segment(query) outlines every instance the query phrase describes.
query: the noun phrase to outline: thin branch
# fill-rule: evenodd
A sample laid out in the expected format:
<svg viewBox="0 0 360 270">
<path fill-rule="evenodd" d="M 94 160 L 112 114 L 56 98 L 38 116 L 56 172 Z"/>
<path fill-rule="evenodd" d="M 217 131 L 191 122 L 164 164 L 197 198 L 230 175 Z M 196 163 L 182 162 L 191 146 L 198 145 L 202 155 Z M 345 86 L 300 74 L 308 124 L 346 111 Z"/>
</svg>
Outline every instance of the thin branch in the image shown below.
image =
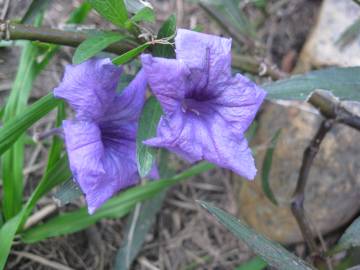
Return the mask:
<svg viewBox="0 0 360 270">
<path fill-rule="evenodd" d="M 7 40 L 25 40 L 38 41 L 42 42 L 68 46 L 75 47 L 89 37 L 89 33 L 82 31 L 65 31 L 57 29 L 46 27 L 36 27 L 28 25 L 18 24 L 12 22 L 6 21 L 0 21 L 0 40 L 4 39 Z M 106 50 L 106 51 L 118 54 L 122 54 L 134 48 L 135 46 L 127 42 L 119 42 L 110 45 Z"/>
<path fill-rule="evenodd" d="M 315 157 L 319 150 L 320 145 L 323 140 L 325 136 L 331 129 L 334 123 L 334 119 L 325 119 L 321 124 L 317 132 L 307 148 L 305 150 L 303 156 L 302 164 L 300 170 L 296 188 L 293 197 L 291 205 L 291 209 L 293 214 L 296 219 L 302 233 L 304 239 L 309 248 L 312 255 L 319 254 L 317 247 L 311 227 L 308 220 L 304 210 L 305 190 L 306 185 L 311 166 Z"/>
<path fill-rule="evenodd" d="M 87 38 L 89 34 L 84 31 L 67 31 L 46 27 L 35 27 L 27 25 L 18 24 L 7 21 L 0 21 L 0 39 L 11 40 L 29 40 L 55 44 L 67 46 L 76 47 Z M 273 66 L 267 65 L 263 61 L 259 61 L 254 58 L 248 56 L 233 54 L 232 57 L 232 66 L 234 67 L 253 74 L 269 75 L 272 79 L 279 79 L 284 77 L 287 75 Z M 117 54 L 122 54 L 136 47 L 136 45 L 125 42 L 119 42 L 110 45 L 110 46 L 104 50 L 110 52 Z"/>
<path fill-rule="evenodd" d="M 318 89 L 313 92 L 309 98 L 308 102 L 318 109 L 325 118 L 334 119 L 338 122 L 345 124 L 359 131 L 360 131 L 360 116 L 353 113 L 348 110 L 337 97 L 334 96 L 330 91 L 322 90 Z"/>
</svg>

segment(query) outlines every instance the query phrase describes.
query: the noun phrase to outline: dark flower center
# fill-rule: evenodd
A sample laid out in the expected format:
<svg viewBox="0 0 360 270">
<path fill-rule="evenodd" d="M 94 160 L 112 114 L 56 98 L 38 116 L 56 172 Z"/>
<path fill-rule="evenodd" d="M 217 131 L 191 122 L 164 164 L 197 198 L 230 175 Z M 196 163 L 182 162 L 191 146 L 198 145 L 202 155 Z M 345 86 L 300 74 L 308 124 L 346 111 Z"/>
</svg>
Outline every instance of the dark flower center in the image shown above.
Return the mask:
<svg viewBox="0 0 360 270">
<path fill-rule="evenodd" d="M 184 113 L 191 113 L 196 115 L 197 116 L 198 116 L 211 113 L 211 105 L 210 100 L 206 99 L 200 100 L 202 99 L 189 98 L 185 98 L 182 102 L 182 106 L 181 108 Z"/>
</svg>

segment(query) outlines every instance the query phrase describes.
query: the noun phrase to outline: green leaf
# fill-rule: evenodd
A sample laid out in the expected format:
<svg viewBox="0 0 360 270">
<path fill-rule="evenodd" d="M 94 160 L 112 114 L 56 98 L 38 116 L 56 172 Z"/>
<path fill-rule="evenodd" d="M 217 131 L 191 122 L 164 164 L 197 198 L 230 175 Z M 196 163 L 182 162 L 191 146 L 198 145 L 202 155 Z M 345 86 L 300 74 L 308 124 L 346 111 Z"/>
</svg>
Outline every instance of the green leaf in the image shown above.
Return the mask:
<svg viewBox="0 0 360 270">
<path fill-rule="evenodd" d="M 45 11 L 51 1 L 52 0 L 33 0 L 30 5 L 25 14 L 21 20 L 21 24 L 32 24 L 34 21 L 36 16 L 41 13 Z"/>
<path fill-rule="evenodd" d="M 125 39 L 125 36 L 115 32 L 98 32 L 91 36 L 82 42 L 77 48 L 73 56 L 73 64 L 79 64 L 89 59 L 106 48 L 110 45 Z"/>
<path fill-rule="evenodd" d="M 332 254 L 335 253 L 355 247 L 359 247 L 360 245 L 360 217 L 358 217 L 346 230 L 344 234 L 341 237 L 337 244 L 331 252 Z"/>
<path fill-rule="evenodd" d="M 360 67 L 350 67 L 348 68 L 331 68 L 323 69 L 307 73 L 308 74 L 292 76 L 288 79 L 281 80 L 263 85 L 263 88 L 268 92 L 267 97 L 273 99 L 306 100 L 309 94 L 316 89 L 322 89 L 331 91 L 336 96 L 342 99 L 353 100 L 360 101 Z"/>
<path fill-rule="evenodd" d="M 72 212 L 66 213 L 51 219 L 45 223 L 29 229 L 23 232 L 22 236 L 22 240 L 27 243 L 31 243 L 43 240 L 47 238 L 72 233 L 86 228 L 103 218 L 118 218 L 127 214 L 130 210 L 134 208 L 136 204 L 146 199 L 153 197 L 154 195 L 168 187 L 185 180 L 188 178 L 214 168 L 214 165 L 204 162 L 195 165 L 181 173 L 167 179 L 149 182 L 142 186 L 137 186 L 126 190 L 122 192 L 108 201 L 92 215 L 88 215 L 86 208 L 82 208 Z"/>
<path fill-rule="evenodd" d="M 131 264 L 138 253 L 142 245 L 149 230 L 153 224 L 155 220 L 156 214 L 160 210 L 166 195 L 166 192 L 162 191 L 153 198 L 152 198 L 142 203 L 137 203 L 133 212 L 125 229 L 125 233 L 126 237 L 123 242 L 123 246 L 122 247 L 117 254 L 116 261 L 114 269 L 119 270 L 125 270 L 130 269 Z"/>
<path fill-rule="evenodd" d="M 273 154 L 279 137 L 281 132 L 280 128 L 275 134 L 271 140 L 271 144 L 270 145 L 267 149 L 265 155 L 262 168 L 262 187 L 263 191 L 267 197 L 274 205 L 278 205 L 276 198 L 271 189 L 270 184 L 270 174 L 272 163 Z"/>
<path fill-rule="evenodd" d="M 344 47 L 355 41 L 359 36 L 360 34 L 360 18 L 359 18 L 347 28 L 346 29 L 340 36 L 338 40 L 336 41 L 336 45 L 341 46 L 339 47 Z"/>
<path fill-rule="evenodd" d="M 155 162 L 155 157 L 157 152 L 155 148 L 150 147 L 143 144 L 143 141 L 156 136 L 157 125 L 162 114 L 162 109 L 159 103 L 156 98 L 152 96 L 146 102 L 141 115 L 139 122 L 139 126 L 136 141 L 137 164 L 139 173 L 142 178 L 149 174 L 150 171 Z"/>
<path fill-rule="evenodd" d="M 122 247 L 118 250 L 114 269 L 120 270 L 123 269 L 129 269 L 133 261 L 136 257 L 144 242 L 147 234 L 153 225 L 155 221 L 156 214 L 160 211 L 166 196 L 166 190 L 160 192 L 152 198 L 142 203 L 137 203 L 133 212 L 127 221 L 124 235 L 128 236 L 124 240 Z M 168 152 L 164 150 L 160 152 L 160 163 L 159 168 L 161 178 L 169 178 L 173 173 L 168 166 Z"/>
<path fill-rule="evenodd" d="M 54 98 L 52 93 L 50 93 L 43 97 L 25 109 L 22 113 L 7 121 L 4 125 L 0 130 L 0 154 L 4 153 L 25 131 L 41 118 L 56 107 L 56 106 L 63 101 Z"/>
<path fill-rule="evenodd" d="M 157 39 L 168 38 L 169 38 L 175 35 L 176 29 L 176 19 L 175 15 L 171 15 L 163 24 L 160 29 L 157 36 Z M 153 55 L 158 57 L 171 58 L 175 58 L 175 51 L 173 46 L 169 44 L 155 44 L 153 50 Z M 173 39 L 171 39 L 170 42 L 173 42 Z"/>
<path fill-rule="evenodd" d="M 88 1 L 97 12 L 103 17 L 114 24 L 121 27 L 125 27 L 126 22 L 128 19 L 128 14 L 123 0 L 88 0 Z"/>
<path fill-rule="evenodd" d="M 136 13 L 145 7 L 153 8 L 150 3 L 142 0 L 124 0 L 127 10 L 131 13 Z"/>
<path fill-rule="evenodd" d="M 121 55 L 117 57 L 116 57 L 112 60 L 113 64 L 117 65 L 121 65 L 126 63 L 131 60 L 137 56 L 146 49 L 149 45 L 149 43 L 145 43 L 141 45 Z"/>
<path fill-rule="evenodd" d="M 235 269 L 236 270 L 263 270 L 267 265 L 267 263 L 259 257 L 256 256 Z"/>
<path fill-rule="evenodd" d="M 148 22 L 154 22 L 155 20 L 155 15 L 154 10 L 148 7 L 144 7 L 144 8 L 137 12 L 130 20 L 135 23 L 143 21 Z"/>
<path fill-rule="evenodd" d="M 65 156 L 57 162 L 44 176 L 41 180 L 37 187 L 26 204 L 18 214 L 14 217 L 6 222 L 0 229 L 0 269 L 3 269 L 6 263 L 8 255 L 9 255 L 12 243 L 16 233 L 23 225 L 28 215 L 30 214 L 36 203 L 40 198 L 55 186 L 69 178 L 71 174 L 68 168 L 68 162 Z"/>
<path fill-rule="evenodd" d="M 255 232 L 235 217 L 207 202 L 199 201 L 200 205 L 216 218 L 224 226 L 238 238 L 243 241 L 259 256 L 271 266 L 279 270 L 309 270 L 313 269 L 305 262 L 288 251 L 280 245 L 269 240 L 263 236 Z"/>
</svg>

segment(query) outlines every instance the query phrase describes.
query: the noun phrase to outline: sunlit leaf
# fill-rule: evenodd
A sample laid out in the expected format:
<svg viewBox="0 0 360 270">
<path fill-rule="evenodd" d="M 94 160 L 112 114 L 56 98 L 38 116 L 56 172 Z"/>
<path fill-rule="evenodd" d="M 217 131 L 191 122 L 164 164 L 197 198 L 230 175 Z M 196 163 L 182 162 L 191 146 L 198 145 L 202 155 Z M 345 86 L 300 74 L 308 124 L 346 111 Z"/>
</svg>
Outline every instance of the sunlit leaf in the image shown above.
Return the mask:
<svg viewBox="0 0 360 270">
<path fill-rule="evenodd" d="M 143 141 L 156 136 L 157 125 L 162 114 L 162 109 L 159 103 L 155 97 L 150 97 L 147 101 L 143 109 L 139 122 L 139 126 L 136 141 L 137 164 L 139 173 L 141 177 L 145 177 L 150 171 L 155 162 L 155 157 L 157 152 L 155 148 L 150 147 L 143 144 Z"/>
<path fill-rule="evenodd" d="M 330 68 L 313 71 L 303 75 L 296 75 L 287 79 L 281 80 L 263 85 L 264 89 L 268 92 L 267 98 L 274 99 L 285 99 L 306 100 L 310 93 L 316 89 L 321 89 L 330 90 L 333 94 L 341 99 L 360 101 L 360 67 L 350 67 L 346 68 Z"/>
</svg>

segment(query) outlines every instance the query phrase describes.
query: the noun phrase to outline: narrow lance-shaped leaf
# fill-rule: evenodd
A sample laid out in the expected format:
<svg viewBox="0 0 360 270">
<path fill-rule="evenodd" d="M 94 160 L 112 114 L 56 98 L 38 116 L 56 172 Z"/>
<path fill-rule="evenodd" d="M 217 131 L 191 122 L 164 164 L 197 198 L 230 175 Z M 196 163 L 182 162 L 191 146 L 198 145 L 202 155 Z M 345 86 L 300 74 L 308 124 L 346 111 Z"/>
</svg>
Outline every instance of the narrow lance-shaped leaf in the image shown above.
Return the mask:
<svg viewBox="0 0 360 270">
<path fill-rule="evenodd" d="M 310 72 L 303 75 L 296 75 L 287 79 L 281 80 L 263 85 L 263 87 L 268 93 L 266 98 L 276 99 L 305 100 L 311 92 L 317 89 L 325 89 L 331 91 L 333 94 L 341 99 L 353 100 L 360 101 L 360 67 L 351 67 L 347 68 L 329 68 Z"/>
<path fill-rule="evenodd" d="M 150 147 L 143 144 L 143 141 L 150 138 L 155 137 L 158 123 L 161 116 L 163 112 L 159 103 L 155 97 L 150 97 L 147 101 L 143 109 L 139 122 L 139 126 L 136 141 L 137 162 L 139 173 L 141 177 L 145 177 L 150 171 L 155 162 L 155 157 L 157 152 L 155 148 Z"/>
<path fill-rule="evenodd" d="M 275 134 L 271 140 L 271 144 L 270 145 L 266 151 L 263 163 L 262 170 L 262 187 L 263 191 L 267 197 L 274 205 L 278 205 L 276 198 L 271 189 L 270 182 L 270 173 L 272 164 L 272 160 L 275 148 L 279 137 L 281 132 L 280 128 Z"/>
<path fill-rule="evenodd" d="M 199 201 L 200 205 L 216 218 L 224 226 L 238 238 L 243 241 L 258 255 L 271 266 L 279 270 L 309 270 L 313 269 L 305 262 L 288 251 L 280 245 L 269 240 L 265 237 L 255 232 L 235 217 L 207 202 Z"/>
<path fill-rule="evenodd" d="M 118 42 L 127 38 L 119 33 L 113 32 L 98 32 L 95 33 L 80 44 L 77 48 L 73 56 L 73 64 L 79 64 L 89 59 L 106 48 L 113 43 Z"/>
<path fill-rule="evenodd" d="M 112 59 L 113 64 L 117 65 L 121 65 L 126 63 L 133 59 L 146 49 L 150 44 L 149 43 L 145 43 L 141 45 L 119 56 Z"/>
<path fill-rule="evenodd" d="M 117 196 L 111 199 L 100 208 L 92 215 L 89 215 L 85 207 L 80 209 L 54 218 L 45 223 L 29 229 L 23 232 L 22 236 L 22 240 L 27 243 L 31 243 L 43 240 L 47 238 L 76 232 L 85 228 L 93 224 L 100 219 L 105 218 L 118 218 L 124 216 L 140 202 L 153 196 L 168 187 L 185 180 L 193 176 L 214 168 L 214 165 L 205 162 L 201 162 L 182 172 L 170 178 L 146 183 L 145 185 L 134 187 L 122 192 Z"/>
<path fill-rule="evenodd" d="M 116 25 L 121 27 L 125 27 L 125 24 L 128 19 L 128 14 L 123 0 L 88 0 L 88 1 L 99 14 L 106 19 Z"/>
</svg>

